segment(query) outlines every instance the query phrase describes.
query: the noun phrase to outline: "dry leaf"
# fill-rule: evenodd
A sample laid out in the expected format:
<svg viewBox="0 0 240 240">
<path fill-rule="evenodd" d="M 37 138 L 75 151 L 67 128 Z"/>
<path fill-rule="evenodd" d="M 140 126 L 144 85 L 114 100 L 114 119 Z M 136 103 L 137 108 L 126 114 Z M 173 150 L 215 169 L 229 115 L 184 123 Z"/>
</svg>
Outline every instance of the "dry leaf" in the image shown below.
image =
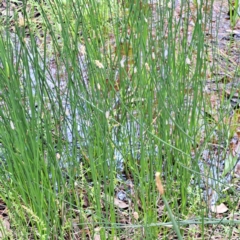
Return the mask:
<svg viewBox="0 0 240 240">
<path fill-rule="evenodd" d="M 101 229 L 100 227 L 96 227 L 94 230 L 94 234 L 95 232 L 93 240 L 101 240 L 100 233 L 99 233 Z"/>
<path fill-rule="evenodd" d="M 95 234 L 94 236 L 94 240 L 101 240 L 100 234 Z"/>
<path fill-rule="evenodd" d="M 221 203 L 220 205 L 216 206 L 215 205 L 211 206 L 211 211 L 215 213 L 224 213 L 228 211 L 228 209 L 225 204 Z"/>
<path fill-rule="evenodd" d="M 116 198 L 114 198 L 114 204 L 115 206 L 120 208 L 123 209 L 127 208 L 130 206 L 128 204 Z M 104 198 L 109 202 L 113 201 L 112 200 L 112 197 L 108 195 L 103 195 Z"/>
<path fill-rule="evenodd" d="M 129 207 L 129 205 L 122 201 L 116 198 L 114 198 L 114 205 L 122 209 L 124 209 Z"/>
</svg>

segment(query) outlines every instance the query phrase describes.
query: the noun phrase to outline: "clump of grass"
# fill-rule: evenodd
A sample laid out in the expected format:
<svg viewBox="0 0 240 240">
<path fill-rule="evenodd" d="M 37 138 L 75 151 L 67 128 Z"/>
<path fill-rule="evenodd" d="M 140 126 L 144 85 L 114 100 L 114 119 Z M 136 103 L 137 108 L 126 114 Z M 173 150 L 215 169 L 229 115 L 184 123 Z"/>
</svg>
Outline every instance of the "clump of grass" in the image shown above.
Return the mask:
<svg viewBox="0 0 240 240">
<path fill-rule="evenodd" d="M 188 4 L 179 6 L 186 16 L 184 21 L 175 18 L 173 2 L 150 4 L 146 1 L 125 1 L 120 4 L 116 1 L 100 1 L 46 1 L 46 3 L 31 3 L 40 12 L 39 21 L 42 35 L 36 34 L 36 28 L 32 28 L 32 17 L 25 2 L 22 7 L 24 26 L 6 19 L 6 27 L 2 33 L 0 42 L 1 88 L 0 132 L 2 159 L 2 167 L 0 176 L 4 191 L 1 196 L 8 205 L 16 235 L 25 238 L 67 238 L 85 239 L 98 235 L 103 239 L 127 237 L 127 225 L 118 225 L 125 221 L 132 227 L 133 238 L 156 239 L 160 235 L 157 223 L 171 221 L 178 236 L 181 240 L 180 220 L 190 215 L 188 205 L 194 203 L 194 199 L 189 199 L 188 187 L 192 178 L 199 179 L 198 158 L 200 151 L 194 160 L 191 156 L 192 148 L 196 151 L 199 140 L 201 111 L 204 104 L 203 81 L 206 72 L 204 37 L 201 22 L 203 18 L 202 11 L 198 11 L 193 33 L 190 40 L 188 34 L 190 10 Z M 156 204 L 158 197 L 155 187 L 155 172 L 159 169 L 163 174 L 163 181 L 166 186 L 163 200 L 168 212 L 175 212 L 169 216 L 165 211 L 159 213 L 160 206 Z M 116 201 L 120 189 L 127 193 L 123 202 Z M 162 228 L 166 238 L 170 231 L 163 224 Z M 204 210 L 199 215 L 204 226 Z M 15 32 L 11 33 L 9 29 L 14 24 Z M 138 231 L 140 225 L 143 231 Z"/>
</svg>

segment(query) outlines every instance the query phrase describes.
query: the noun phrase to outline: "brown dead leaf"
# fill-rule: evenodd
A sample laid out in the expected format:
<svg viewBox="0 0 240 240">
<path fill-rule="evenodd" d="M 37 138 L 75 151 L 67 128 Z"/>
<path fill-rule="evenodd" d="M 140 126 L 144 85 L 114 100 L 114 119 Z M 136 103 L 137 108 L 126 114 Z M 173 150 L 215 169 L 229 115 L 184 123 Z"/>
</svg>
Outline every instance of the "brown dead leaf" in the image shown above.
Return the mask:
<svg viewBox="0 0 240 240">
<path fill-rule="evenodd" d="M 129 207 L 129 205 L 122 201 L 116 198 L 114 198 L 114 205 L 122 209 L 124 209 Z"/>
<path fill-rule="evenodd" d="M 94 240 L 101 240 L 100 234 L 95 234 L 94 236 Z"/>
<path fill-rule="evenodd" d="M 104 199 L 108 201 L 108 202 L 112 202 L 112 198 L 114 201 L 114 205 L 119 208 L 124 209 L 129 207 L 129 205 L 123 201 L 119 200 L 119 199 L 114 197 L 114 199 L 109 195 L 107 195 L 103 194 Z"/>
<path fill-rule="evenodd" d="M 228 209 L 226 205 L 222 203 L 221 204 L 217 206 L 215 205 L 211 206 L 211 211 L 215 213 L 224 213 L 228 211 Z"/>
</svg>

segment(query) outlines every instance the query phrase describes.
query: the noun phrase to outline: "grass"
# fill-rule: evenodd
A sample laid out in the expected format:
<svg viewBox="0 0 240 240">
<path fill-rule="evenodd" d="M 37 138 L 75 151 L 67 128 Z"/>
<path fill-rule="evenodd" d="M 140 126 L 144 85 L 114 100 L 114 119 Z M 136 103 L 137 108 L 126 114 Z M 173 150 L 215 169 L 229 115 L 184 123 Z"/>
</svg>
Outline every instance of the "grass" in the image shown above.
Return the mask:
<svg viewBox="0 0 240 240">
<path fill-rule="evenodd" d="M 164 2 L 156 4 L 145 1 L 68 1 L 50 0 L 43 2 L 24 1 L 18 7 L 22 12 L 11 17 L 1 17 L 4 25 L 1 30 L 0 47 L 0 71 L 1 106 L 0 110 L 1 170 L 0 174 L 1 184 L 0 196 L 7 205 L 10 227 L 9 231 L 2 230 L 4 236 L 13 239 L 154 239 L 168 239 L 176 234 L 179 239 L 197 239 L 197 235 L 203 239 L 215 234 L 220 226 L 227 225 L 224 235 L 230 239 L 240 221 L 220 216 L 210 216 L 209 205 L 204 197 L 203 191 L 200 187 L 202 178 L 212 178 L 217 184 L 223 180 L 210 173 L 211 169 L 205 166 L 204 176 L 199 166 L 204 150 L 209 149 L 216 129 L 222 134 L 220 138 L 230 142 L 230 126 L 220 121 L 227 114 L 223 107 L 217 112 L 218 120 L 209 122 L 210 117 L 215 119 L 215 112 L 204 91 L 208 72 L 214 70 L 209 67 L 204 25 L 208 25 L 208 16 L 201 11 L 203 2 L 195 4 L 195 15 L 192 19 L 192 10 L 187 2 L 179 7 L 180 15 L 184 14 L 184 18 L 175 17 L 175 9 L 172 2 Z M 219 201 L 231 202 L 229 211 L 233 213 L 239 202 L 239 195 L 234 186 L 223 185 L 230 188 L 225 197 L 219 197 Z M 156 188 L 155 172 L 160 172 L 165 194 L 160 196 Z M 228 145 L 224 143 L 225 151 L 227 151 Z M 194 18 L 194 26 L 190 24 Z M 189 27 L 192 33 L 189 37 Z"/>
</svg>

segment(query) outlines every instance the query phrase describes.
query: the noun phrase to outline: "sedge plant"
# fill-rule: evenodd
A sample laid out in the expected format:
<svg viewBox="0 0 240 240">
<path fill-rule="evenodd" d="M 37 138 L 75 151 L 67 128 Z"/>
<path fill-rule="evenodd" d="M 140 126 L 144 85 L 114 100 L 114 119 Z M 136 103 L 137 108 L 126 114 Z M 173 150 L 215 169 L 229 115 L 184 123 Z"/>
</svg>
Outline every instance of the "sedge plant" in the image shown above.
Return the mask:
<svg viewBox="0 0 240 240">
<path fill-rule="evenodd" d="M 77 1 L 48 0 L 43 3 L 34 3 L 40 14 L 38 23 L 41 28 L 41 34 L 31 31 L 32 17 L 25 2 L 21 8 L 24 24 L 19 24 L 17 14 L 14 22 L 5 19 L 6 28 L 2 30 L 0 42 L 1 89 L 0 130 L 2 165 L 0 177 L 2 190 L 1 197 L 6 203 L 11 214 L 11 228 L 14 229 L 13 237 L 40 239 L 52 238 L 65 239 L 85 239 L 96 237 L 103 239 L 129 238 L 134 239 L 149 239 L 166 238 L 172 232 L 166 227 L 171 221 L 180 240 L 184 230 L 184 219 L 193 214 L 189 210 L 189 204 L 194 204 L 194 199 L 189 199 L 189 188 L 192 177 L 199 179 L 198 158 L 192 159 L 191 150 L 196 151 L 199 140 L 201 111 L 204 103 L 203 88 L 203 81 L 206 71 L 204 36 L 202 24 L 205 20 L 199 5 L 197 17 L 190 40 L 188 35 L 189 21 L 191 15 L 189 3 L 181 3 L 180 10 L 186 16 L 184 20 L 175 18 L 175 7 L 173 2 L 165 1 L 150 4 L 146 1 L 95 1 L 91 0 Z M 162 206 L 158 205 L 158 194 L 155 188 L 155 173 L 158 169 L 162 174 L 162 180 L 165 184 L 164 203 L 167 208 L 159 212 Z M 205 211 L 198 211 L 198 224 L 204 225 Z M 9 30 L 14 23 L 14 34 Z M 120 191 L 124 196 L 120 201 Z"/>
</svg>

